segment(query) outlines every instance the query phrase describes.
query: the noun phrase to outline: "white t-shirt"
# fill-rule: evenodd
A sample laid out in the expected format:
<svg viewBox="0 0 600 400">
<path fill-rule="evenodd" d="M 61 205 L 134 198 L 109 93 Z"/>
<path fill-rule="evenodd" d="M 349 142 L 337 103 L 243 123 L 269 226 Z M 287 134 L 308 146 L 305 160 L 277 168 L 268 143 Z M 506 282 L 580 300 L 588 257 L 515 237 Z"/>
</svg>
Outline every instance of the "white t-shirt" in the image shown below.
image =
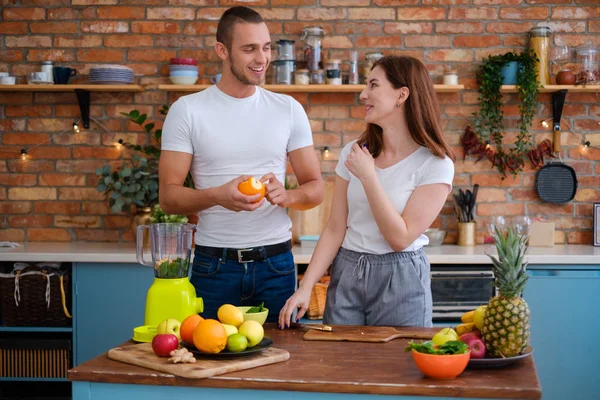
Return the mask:
<svg viewBox="0 0 600 400">
<path fill-rule="evenodd" d="M 414 190 L 419 186 L 428 184 L 443 183 L 450 185 L 451 190 L 454 173 L 454 164 L 448 156 L 442 159 L 435 156 L 425 147 L 421 147 L 407 157 L 395 164 L 384 169 L 376 168 L 376 174 L 382 186 L 397 212 L 401 214 Z M 337 175 L 349 182 L 347 194 L 348 207 L 347 228 L 342 247 L 354 251 L 375 254 L 385 254 L 393 251 L 381 232 L 374 218 L 363 186 L 359 179 L 350 172 L 344 163 L 356 140 L 344 146 L 336 170 Z M 402 251 L 413 251 L 419 249 L 428 243 L 427 235 L 421 234 L 414 242 Z"/>
<path fill-rule="evenodd" d="M 204 189 L 220 186 L 241 175 L 252 175 L 258 179 L 272 171 L 280 182 L 284 183 L 288 152 L 312 145 L 312 134 L 307 115 L 302 106 L 290 96 L 273 93 L 258 87 L 253 95 L 241 99 L 228 96 L 214 85 L 201 92 L 181 97 L 170 108 L 163 127 L 162 140 L 162 150 L 176 151 L 193 154 L 191 171 L 196 189 Z M 291 238 L 291 222 L 284 208 L 272 205 L 265 200 L 261 207 L 253 211 L 236 212 L 217 206 L 198 212 L 199 220 L 195 237 L 196 244 L 214 247 L 244 248 L 279 243 Z"/>
</svg>

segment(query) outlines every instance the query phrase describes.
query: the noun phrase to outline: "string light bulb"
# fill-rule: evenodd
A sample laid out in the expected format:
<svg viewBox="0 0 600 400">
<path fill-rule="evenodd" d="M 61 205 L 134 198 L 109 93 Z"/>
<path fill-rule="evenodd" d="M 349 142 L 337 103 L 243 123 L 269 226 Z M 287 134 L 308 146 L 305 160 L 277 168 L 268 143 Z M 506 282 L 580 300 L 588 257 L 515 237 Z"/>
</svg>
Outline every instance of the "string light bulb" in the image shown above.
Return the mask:
<svg viewBox="0 0 600 400">
<path fill-rule="evenodd" d="M 80 130 L 76 122 L 74 123 L 73 124 L 73 130 L 75 133 L 79 133 L 80 131 Z"/>
<path fill-rule="evenodd" d="M 490 149 L 491 145 L 490 147 L 490 142 L 488 141 L 486 141 L 485 148 L 486 150 Z"/>
<path fill-rule="evenodd" d="M 121 150 L 124 142 L 123 139 L 119 139 L 117 143 L 114 145 L 118 148 L 117 149 Z"/>
<path fill-rule="evenodd" d="M 553 120 L 553 118 L 550 118 L 543 120 L 541 123 L 543 127 L 547 128 L 551 125 L 547 122 Z"/>
<path fill-rule="evenodd" d="M 24 162 L 27 158 L 27 153 L 26 149 L 21 149 L 21 158 Z"/>
<path fill-rule="evenodd" d="M 329 159 L 331 155 L 330 151 L 328 147 L 324 147 L 322 152 L 322 156 L 324 160 L 328 160 Z"/>
<path fill-rule="evenodd" d="M 585 141 L 583 145 L 584 145 L 584 148 L 589 148 L 591 145 L 590 141 Z"/>
</svg>

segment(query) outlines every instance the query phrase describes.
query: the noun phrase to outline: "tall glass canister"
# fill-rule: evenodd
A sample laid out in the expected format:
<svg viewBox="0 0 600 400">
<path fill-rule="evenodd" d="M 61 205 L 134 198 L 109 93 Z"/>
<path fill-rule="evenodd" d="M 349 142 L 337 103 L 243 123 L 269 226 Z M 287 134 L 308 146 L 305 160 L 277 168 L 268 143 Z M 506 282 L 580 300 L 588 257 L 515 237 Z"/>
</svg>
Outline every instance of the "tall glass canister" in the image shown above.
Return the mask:
<svg viewBox="0 0 600 400">
<path fill-rule="evenodd" d="M 549 27 L 541 26 L 533 28 L 529 31 L 529 47 L 533 49 L 538 59 L 536 66 L 538 77 L 539 84 L 546 85 L 550 84 L 549 65 L 548 55 L 550 47 L 552 31 Z"/>
<path fill-rule="evenodd" d="M 314 71 L 321 69 L 320 65 L 322 54 L 322 40 L 324 36 L 324 32 L 323 28 L 317 26 L 315 27 L 303 27 L 301 39 L 303 43 L 303 51 L 307 69 Z"/>
</svg>

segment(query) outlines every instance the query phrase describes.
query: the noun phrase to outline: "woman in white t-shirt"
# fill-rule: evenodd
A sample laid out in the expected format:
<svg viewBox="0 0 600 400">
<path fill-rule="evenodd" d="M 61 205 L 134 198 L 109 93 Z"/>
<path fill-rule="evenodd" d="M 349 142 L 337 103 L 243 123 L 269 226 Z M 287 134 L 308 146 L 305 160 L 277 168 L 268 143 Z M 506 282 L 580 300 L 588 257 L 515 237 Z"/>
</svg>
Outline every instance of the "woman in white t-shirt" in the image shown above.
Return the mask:
<svg viewBox="0 0 600 400">
<path fill-rule="evenodd" d="M 312 288 L 331 265 L 331 280 L 329 284 L 323 323 L 330 324 L 401 326 L 431 326 L 432 304 L 429 273 L 430 266 L 422 248 L 429 241 L 423 233 L 439 214 L 451 190 L 454 173 L 453 152 L 443 138 L 440 122 L 441 113 L 434 88 L 426 67 L 413 57 L 387 56 L 377 61 L 369 74 L 366 87 L 360 95 L 360 100 L 365 104 L 367 128 L 358 140 L 347 144 L 343 149 L 336 170 L 337 174 L 330 217 L 321 235 L 307 270 L 294 295 L 288 299 L 279 316 L 280 329 L 289 326 L 293 312 L 298 309 L 297 320 L 303 316 L 308 308 Z"/>
</svg>

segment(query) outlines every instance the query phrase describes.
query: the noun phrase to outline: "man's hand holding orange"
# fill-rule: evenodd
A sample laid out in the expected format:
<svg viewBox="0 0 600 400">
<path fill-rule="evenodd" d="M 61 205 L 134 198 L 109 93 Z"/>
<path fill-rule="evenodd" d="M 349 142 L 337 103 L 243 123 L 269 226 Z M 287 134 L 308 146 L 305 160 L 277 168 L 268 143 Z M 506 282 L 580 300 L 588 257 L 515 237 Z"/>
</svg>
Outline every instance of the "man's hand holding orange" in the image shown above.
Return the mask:
<svg viewBox="0 0 600 400">
<path fill-rule="evenodd" d="M 259 194 L 251 195 L 247 195 L 241 192 L 239 188 L 239 185 L 253 177 L 247 175 L 243 175 L 219 187 L 215 196 L 217 205 L 219 205 L 227 209 L 238 212 L 241 211 L 253 211 L 261 206 L 263 202 L 263 195 Z"/>
<path fill-rule="evenodd" d="M 273 173 L 269 173 L 261 177 L 260 181 L 265 183 L 266 188 L 266 192 L 265 197 L 272 205 L 276 205 L 283 208 L 287 207 L 289 205 L 290 201 L 288 194 L 284 186 L 276 177 Z"/>
</svg>

